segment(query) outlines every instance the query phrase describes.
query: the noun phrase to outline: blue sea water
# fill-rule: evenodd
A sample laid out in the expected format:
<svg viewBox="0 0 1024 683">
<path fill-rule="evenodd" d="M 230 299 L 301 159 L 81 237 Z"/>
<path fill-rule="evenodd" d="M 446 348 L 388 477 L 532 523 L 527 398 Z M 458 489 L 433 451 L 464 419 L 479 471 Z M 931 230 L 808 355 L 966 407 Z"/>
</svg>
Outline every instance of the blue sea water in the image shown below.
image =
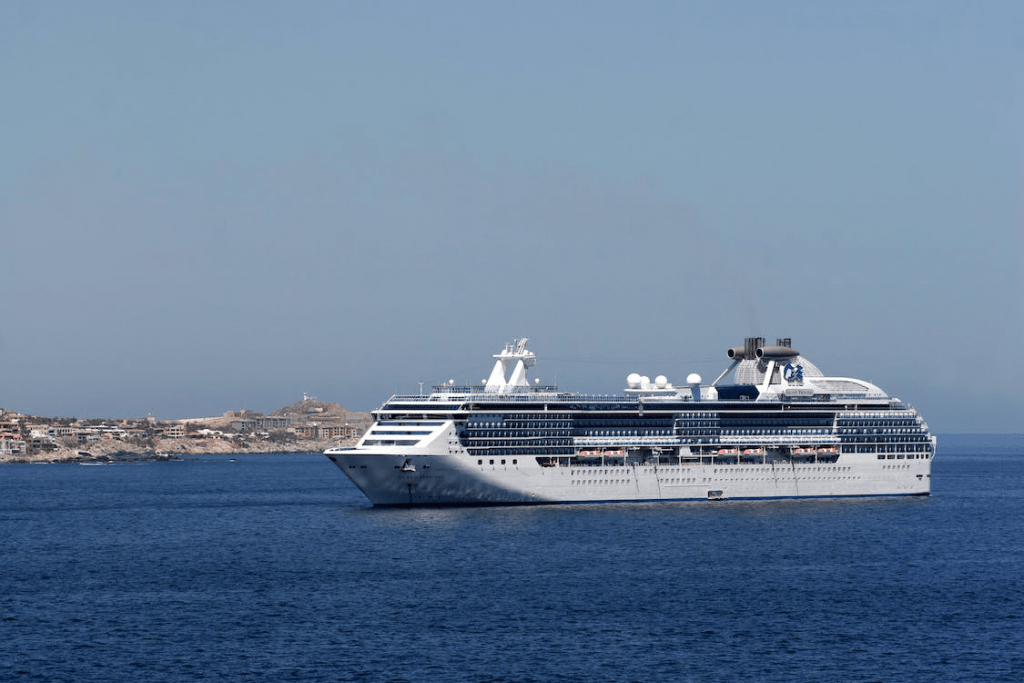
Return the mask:
<svg viewBox="0 0 1024 683">
<path fill-rule="evenodd" d="M 934 464 L 932 497 L 912 498 L 394 510 L 375 510 L 327 459 L 317 455 L 204 457 L 189 461 L 105 465 L 10 465 L 0 468 L 0 681 L 645 681 L 1019 681 L 1024 670 L 1024 452 L 1019 441 L 987 446 L 967 440 L 941 450 Z"/>
</svg>

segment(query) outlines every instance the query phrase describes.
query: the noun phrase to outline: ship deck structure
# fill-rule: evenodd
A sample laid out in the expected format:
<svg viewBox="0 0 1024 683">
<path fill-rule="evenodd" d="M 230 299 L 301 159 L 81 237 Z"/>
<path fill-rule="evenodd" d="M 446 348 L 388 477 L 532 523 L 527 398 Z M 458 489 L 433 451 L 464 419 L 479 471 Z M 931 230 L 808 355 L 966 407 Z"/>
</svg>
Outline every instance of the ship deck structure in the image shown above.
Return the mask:
<svg viewBox="0 0 1024 683">
<path fill-rule="evenodd" d="M 529 382 L 528 371 L 537 362 L 524 337 L 502 349 L 486 382 L 476 386 L 439 385 L 428 395 L 394 395 L 373 413 L 374 423 L 354 447 L 331 448 L 325 453 L 376 506 L 490 505 L 915 495 L 928 495 L 936 441 L 919 413 L 868 381 L 824 374 L 784 337 L 769 347 L 763 337 L 749 337 L 742 346 L 727 349 L 730 365 L 711 383 L 703 385 L 700 375 L 689 374 L 684 387 L 673 386 L 665 376 L 628 375 L 624 392 L 612 395 L 587 395 Z"/>
</svg>

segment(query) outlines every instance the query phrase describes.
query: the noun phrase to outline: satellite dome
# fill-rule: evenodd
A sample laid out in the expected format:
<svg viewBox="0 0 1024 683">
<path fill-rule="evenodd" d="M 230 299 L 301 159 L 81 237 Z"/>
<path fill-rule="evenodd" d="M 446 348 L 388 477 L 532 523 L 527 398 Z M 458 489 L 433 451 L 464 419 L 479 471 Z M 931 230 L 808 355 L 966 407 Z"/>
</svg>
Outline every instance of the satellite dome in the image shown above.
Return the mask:
<svg viewBox="0 0 1024 683">
<path fill-rule="evenodd" d="M 664 389 L 668 385 L 668 381 L 666 376 L 662 375 L 658 375 L 655 379 L 655 386 L 659 389 Z"/>
<path fill-rule="evenodd" d="M 687 381 L 686 379 L 688 385 L 700 385 L 702 379 L 700 375 L 696 373 L 692 373 L 687 376 Z"/>
<path fill-rule="evenodd" d="M 627 378 L 627 386 L 632 389 L 635 389 L 639 387 L 641 382 L 641 376 L 637 373 L 630 373 Z"/>
</svg>

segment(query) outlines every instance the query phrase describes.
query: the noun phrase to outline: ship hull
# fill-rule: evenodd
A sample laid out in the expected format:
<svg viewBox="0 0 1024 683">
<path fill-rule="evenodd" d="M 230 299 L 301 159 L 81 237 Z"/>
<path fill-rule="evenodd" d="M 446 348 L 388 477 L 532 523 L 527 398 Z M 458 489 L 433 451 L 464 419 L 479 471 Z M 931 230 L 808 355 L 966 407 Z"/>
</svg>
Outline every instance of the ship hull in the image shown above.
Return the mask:
<svg viewBox="0 0 1024 683">
<path fill-rule="evenodd" d="M 879 460 L 875 454 L 844 454 L 832 463 L 768 462 L 725 464 L 639 464 L 541 467 L 534 458 L 506 459 L 507 465 L 465 455 L 416 455 L 337 449 L 326 454 L 353 482 L 374 506 L 385 507 L 680 501 L 738 499 L 821 498 L 880 496 L 921 496 L 930 494 L 930 459 Z"/>
</svg>

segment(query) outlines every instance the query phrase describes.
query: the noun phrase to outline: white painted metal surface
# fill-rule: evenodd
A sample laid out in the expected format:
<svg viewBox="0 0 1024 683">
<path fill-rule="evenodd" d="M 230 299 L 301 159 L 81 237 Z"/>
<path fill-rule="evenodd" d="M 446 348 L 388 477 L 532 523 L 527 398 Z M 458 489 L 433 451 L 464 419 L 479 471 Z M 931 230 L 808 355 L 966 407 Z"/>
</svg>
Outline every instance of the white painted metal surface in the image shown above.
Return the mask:
<svg viewBox="0 0 1024 683">
<path fill-rule="evenodd" d="M 716 401 L 721 378 L 699 391 L 677 390 L 662 376 L 652 385 L 630 376 L 627 396 L 605 397 L 612 407 L 623 408 L 616 416 L 640 416 L 661 406 L 684 420 L 715 416 L 742 421 L 744 413 L 777 404 L 777 425 L 760 419 L 756 429 L 717 428 L 710 436 L 694 439 L 678 428 L 667 434 L 653 434 L 645 427 L 635 430 L 567 430 L 573 436 L 559 440 L 569 448 L 506 449 L 474 446 L 469 426 L 473 420 L 487 420 L 486 426 L 500 425 L 507 415 L 527 420 L 558 411 L 572 421 L 595 415 L 578 406 L 591 398 L 528 386 L 526 371 L 536 360 L 519 339 L 501 353 L 484 387 L 441 387 L 428 397 L 394 397 L 375 413 L 376 421 L 355 447 L 330 449 L 325 453 L 376 506 L 394 506 L 595 502 L 911 495 L 928 495 L 935 441 L 916 412 L 869 383 L 854 379 L 826 377 L 807 361 L 814 375 L 803 377 L 799 355 L 786 356 L 786 347 L 770 347 L 774 357 L 763 360 L 740 359 L 741 376 L 756 381 L 757 398 L 745 403 Z M 816 415 L 819 425 L 799 425 L 802 413 Z M 831 425 L 821 426 L 821 414 L 831 414 Z M 486 415 L 474 404 L 487 401 Z M 645 405 L 643 395 L 646 384 L 650 394 Z M 537 434 L 546 434 L 536 422 Z"/>
</svg>

